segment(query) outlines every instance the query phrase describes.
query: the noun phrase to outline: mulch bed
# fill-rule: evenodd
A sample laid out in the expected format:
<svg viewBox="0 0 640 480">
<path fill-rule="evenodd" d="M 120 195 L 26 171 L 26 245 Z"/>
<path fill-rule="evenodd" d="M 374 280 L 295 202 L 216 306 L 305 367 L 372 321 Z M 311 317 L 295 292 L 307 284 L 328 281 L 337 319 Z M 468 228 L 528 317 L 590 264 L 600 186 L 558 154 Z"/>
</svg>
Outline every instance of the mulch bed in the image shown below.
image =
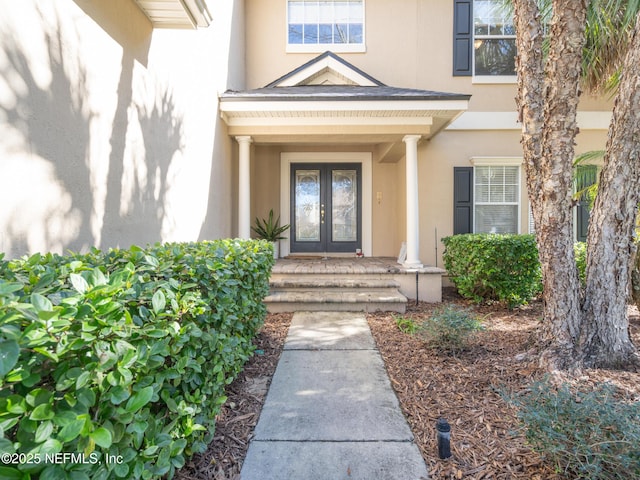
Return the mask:
<svg viewBox="0 0 640 480">
<path fill-rule="evenodd" d="M 379 313 L 368 315 L 369 324 L 404 413 L 411 427 L 417 444 L 426 462 L 431 479 L 505 479 L 550 480 L 566 478 L 558 474 L 525 444 L 523 437 L 519 435 L 515 409 L 502 396 L 525 390 L 531 382 L 544 377 L 535 360 L 536 335 L 540 326 L 541 304 L 535 304 L 510 311 L 500 306 L 473 306 L 449 290 L 445 295 L 444 302 L 471 308 L 481 319 L 485 328 L 474 337 L 468 349 L 453 356 L 430 349 L 419 336 L 402 333 L 398 328 L 393 314 Z M 256 340 L 258 352 L 247 364 L 242 374 L 229 386 L 228 399 L 217 420 L 216 436 L 208 451 L 191 459 L 175 478 L 186 480 L 238 480 L 240 469 L 286 337 L 292 314 L 270 314 Z M 606 381 L 615 383 L 640 400 L 640 374 L 620 371 L 588 370 L 576 381 L 583 385 L 596 385 Z M 451 458 L 443 461 L 438 456 L 435 426 L 440 417 L 446 418 L 451 425 Z M 437 305 L 421 303 L 410 305 L 405 316 L 417 321 L 433 312 Z M 636 345 L 640 345 L 640 317 L 635 307 L 630 310 L 631 330 Z"/>
<path fill-rule="evenodd" d="M 535 353 L 536 338 L 542 315 L 542 305 L 537 303 L 510 311 L 501 306 L 474 306 L 454 293 L 447 292 L 444 301 L 472 309 L 481 318 L 485 329 L 477 334 L 466 351 L 453 356 L 430 349 L 419 336 L 404 334 L 398 328 L 393 315 L 381 313 L 369 316 L 369 324 L 385 363 L 390 379 L 425 460 L 431 479 L 531 479 L 550 480 L 564 478 L 526 445 L 522 436 L 518 434 L 518 423 L 515 410 L 503 397 L 522 391 L 546 374 L 538 368 Z M 618 385 L 630 396 L 640 400 L 640 374 L 621 371 L 587 370 L 575 381 L 582 386 L 595 385 L 608 381 Z M 451 459 L 439 460 L 435 426 L 440 417 L 446 418 L 451 425 Z M 436 305 L 422 304 L 410 306 L 404 316 L 417 320 L 432 313 Z M 631 329 L 635 344 L 640 346 L 640 319 L 634 306 L 630 311 Z"/>
</svg>

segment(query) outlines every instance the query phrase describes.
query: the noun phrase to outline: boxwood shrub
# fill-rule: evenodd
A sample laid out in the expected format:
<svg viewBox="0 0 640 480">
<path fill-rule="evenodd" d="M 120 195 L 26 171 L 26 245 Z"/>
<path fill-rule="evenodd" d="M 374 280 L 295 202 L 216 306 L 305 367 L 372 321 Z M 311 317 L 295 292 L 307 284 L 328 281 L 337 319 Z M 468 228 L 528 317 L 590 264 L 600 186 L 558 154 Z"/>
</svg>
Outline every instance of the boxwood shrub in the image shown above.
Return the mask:
<svg viewBox="0 0 640 480">
<path fill-rule="evenodd" d="M 171 477 L 192 453 L 204 451 L 213 437 L 216 415 L 225 400 L 225 387 L 233 380 L 253 351 L 252 340 L 267 313 L 262 300 L 268 291 L 268 279 L 273 262 L 272 245 L 264 241 L 223 240 L 212 242 L 158 245 L 150 247 L 66 255 L 39 254 L 13 261 L 0 261 L 0 454 L 0 478 L 86 479 Z"/>
<path fill-rule="evenodd" d="M 462 296 L 478 302 L 493 300 L 506 302 L 510 308 L 525 303 L 541 293 L 542 288 L 540 268 L 535 237 L 531 235 L 466 234 L 447 237 L 442 240 L 445 246 L 444 263 L 452 281 Z"/>
</svg>

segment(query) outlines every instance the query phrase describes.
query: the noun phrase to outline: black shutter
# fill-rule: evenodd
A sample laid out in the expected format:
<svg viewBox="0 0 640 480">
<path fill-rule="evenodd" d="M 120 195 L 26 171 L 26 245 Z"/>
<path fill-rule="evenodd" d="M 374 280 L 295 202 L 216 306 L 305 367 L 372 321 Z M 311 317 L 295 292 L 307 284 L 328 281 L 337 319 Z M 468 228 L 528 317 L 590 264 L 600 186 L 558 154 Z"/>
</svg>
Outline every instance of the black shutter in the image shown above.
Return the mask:
<svg viewBox="0 0 640 480">
<path fill-rule="evenodd" d="M 454 167 L 454 234 L 473 233 L 473 167 Z"/>
<path fill-rule="evenodd" d="M 588 194 L 584 193 L 579 199 L 576 209 L 576 240 L 582 242 L 586 242 L 590 215 L 590 203 Z M 580 191 L 596 183 L 597 182 L 598 168 L 594 165 L 579 165 L 576 183 L 576 189 Z"/>
<path fill-rule="evenodd" d="M 589 209 L 589 205 L 587 201 L 580 201 L 577 206 L 577 225 L 576 240 L 580 242 L 586 242 L 587 238 L 589 219 L 590 213 Z"/>
<path fill-rule="evenodd" d="M 472 29 L 473 7 L 472 0 L 454 0 L 453 33 L 453 76 L 472 76 L 472 52 L 473 34 Z"/>
</svg>

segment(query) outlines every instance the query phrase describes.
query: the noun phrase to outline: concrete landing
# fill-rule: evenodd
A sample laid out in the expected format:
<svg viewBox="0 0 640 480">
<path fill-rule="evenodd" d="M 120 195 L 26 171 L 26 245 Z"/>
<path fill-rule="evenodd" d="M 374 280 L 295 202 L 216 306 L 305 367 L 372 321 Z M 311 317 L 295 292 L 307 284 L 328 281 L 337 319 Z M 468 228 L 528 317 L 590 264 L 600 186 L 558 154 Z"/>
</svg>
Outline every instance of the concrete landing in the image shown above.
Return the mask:
<svg viewBox="0 0 640 480">
<path fill-rule="evenodd" d="M 299 312 L 294 315 L 285 346 L 274 376 L 241 472 L 241 480 L 298 479 L 310 480 L 339 479 L 399 479 L 427 479 L 427 470 L 389 381 L 381 358 L 376 348 L 364 314 L 345 312 Z"/>
</svg>

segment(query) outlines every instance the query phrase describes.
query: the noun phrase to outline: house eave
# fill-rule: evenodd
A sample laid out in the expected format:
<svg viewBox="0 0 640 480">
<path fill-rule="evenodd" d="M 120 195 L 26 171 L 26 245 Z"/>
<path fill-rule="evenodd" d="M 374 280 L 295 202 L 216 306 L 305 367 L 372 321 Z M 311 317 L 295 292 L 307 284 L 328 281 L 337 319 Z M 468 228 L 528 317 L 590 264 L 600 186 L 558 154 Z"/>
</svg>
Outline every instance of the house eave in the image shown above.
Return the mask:
<svg viewBox="0 0 640 480">
<path fill-rule="evenodd" d="M 208 6 L 208 0 L 135 0 L 136 3 L 149 19 L 155 28 L 193 29 L 200 28 L 206 28 L 211 24 L 213 19 Z"/>
<path fill-rule="evenodd" d="M 468 108 L 468 100 L 396 100 L 380 101 L 370 100 L 355 102 L 351 100 L 343 101 L 324 101 L 280 102 L 276 101 L 238 102 L 220 100 L 220 113 L 227 126 L 230 135 L 247 135 L 262 136 L 276 142 L 278 136 L 290 139 L 296 135 L 308 142 L 312 138 L 319 139 L 326 134 L 335 140 L 340 136 L 345 142 L 357 135 L 358 141 L 370 141 L 377 143 L 381 134 L 389 141 L 396 141 L 406 134 L 418 134 L 428 138 L 446 126 Z"/>
</svg>

